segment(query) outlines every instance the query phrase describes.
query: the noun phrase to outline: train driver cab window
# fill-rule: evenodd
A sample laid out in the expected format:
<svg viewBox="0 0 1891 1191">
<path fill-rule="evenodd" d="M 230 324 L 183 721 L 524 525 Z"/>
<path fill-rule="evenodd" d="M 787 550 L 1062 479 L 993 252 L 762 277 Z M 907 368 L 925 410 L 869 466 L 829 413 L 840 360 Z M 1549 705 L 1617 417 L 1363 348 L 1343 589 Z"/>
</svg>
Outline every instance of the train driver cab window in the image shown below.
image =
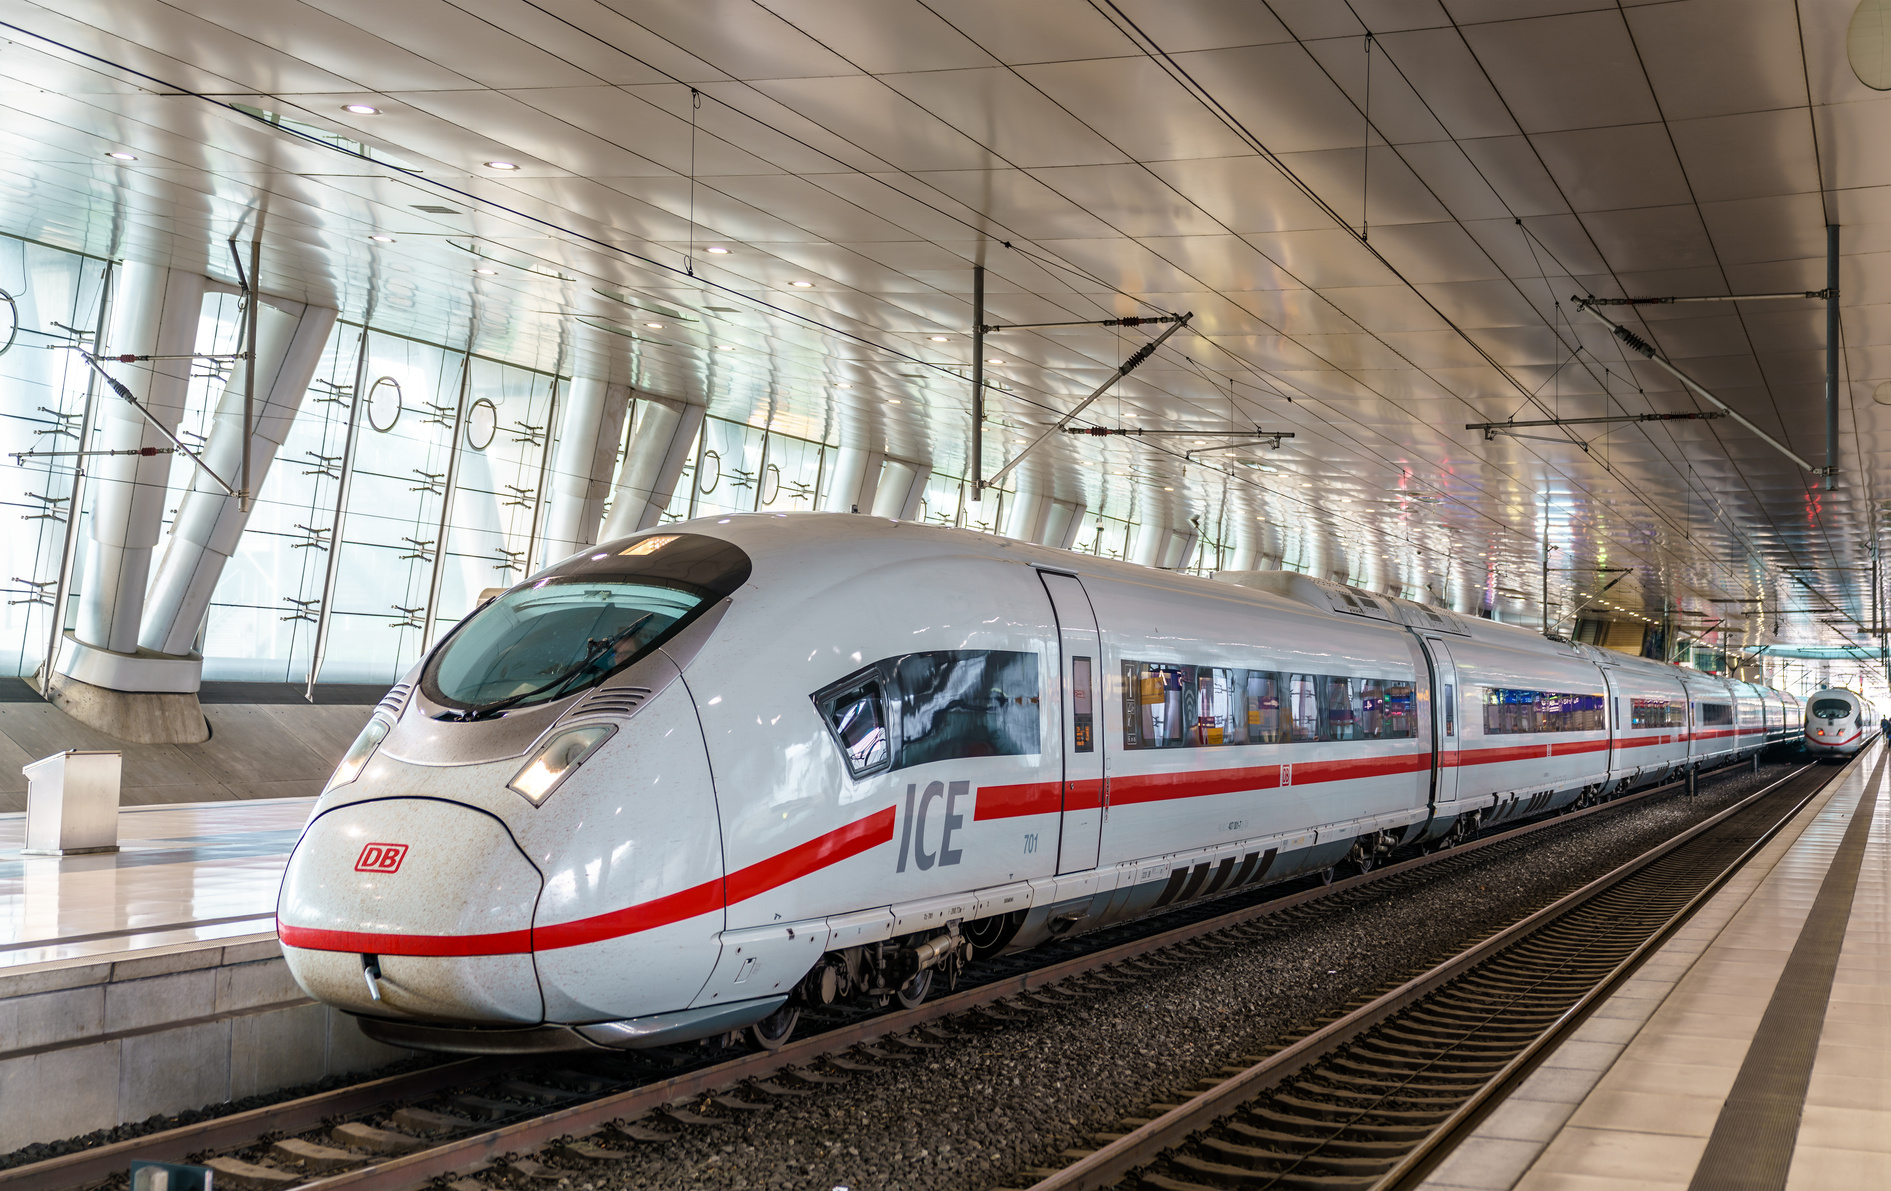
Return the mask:
<svg viewBox="0 0 1891 1191">
<path fill-rule="evenodd" d="M 1814 699 L 1808 709 L 1811 716 L 1826 720 L 1836 720 L 1849 718 L 1852 713 L 1851 705 L 1845 700 L 1833 698 Z"/>
<path fill-rule="evenodd" d="M 851 775 L 858 778 L 885 768 L 889 758 L 884 696 L 877 668 L 855 676 L 815 697 L 823 718 L 841 748 Z"/>
</svg>

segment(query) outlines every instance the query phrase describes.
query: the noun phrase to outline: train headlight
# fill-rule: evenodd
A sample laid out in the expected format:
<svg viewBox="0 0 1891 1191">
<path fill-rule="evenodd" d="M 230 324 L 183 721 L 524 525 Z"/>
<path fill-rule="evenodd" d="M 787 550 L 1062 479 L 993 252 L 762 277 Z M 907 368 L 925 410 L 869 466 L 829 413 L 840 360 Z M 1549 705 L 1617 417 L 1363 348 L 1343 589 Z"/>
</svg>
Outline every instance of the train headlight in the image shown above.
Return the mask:
<svg viewBox="0 0 1891 1191">
<path fill-rule="evenodd" d="M 615 731 L 614 725 L 596 724 L 566 730 L 555 735 L 534 754 L 507 785 L 537 806 L 542 804 L 564 779 L 600 747 Z"/>
<path fill-rule="evenodd" d="M 392 728 L 388 721 L 377 716 L 370 719 L 347 751 L 325 790 L 347 784 L 355 780 L 375 750 Z"/>
</svg>

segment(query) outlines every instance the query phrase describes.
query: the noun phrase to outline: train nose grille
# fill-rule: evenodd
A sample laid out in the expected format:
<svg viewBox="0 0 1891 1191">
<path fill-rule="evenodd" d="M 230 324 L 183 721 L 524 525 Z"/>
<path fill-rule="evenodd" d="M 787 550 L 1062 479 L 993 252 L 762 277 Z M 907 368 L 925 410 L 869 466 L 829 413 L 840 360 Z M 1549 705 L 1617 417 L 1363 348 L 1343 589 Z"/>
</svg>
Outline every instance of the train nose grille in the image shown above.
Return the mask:
<svg viewBox="0 0 1891 1191">
<path fill-rule="evenodd" d="M 377 705 L 375 711 L 380 712 L 384 711 L 397 719 L 413 686 L 409 683 L 400 683 L 391 688 Z"/>
<path fill-rule="evenodd" d="M 648 699 L 651 693 L 650 688 L 637 686 L 624 686 L 596 691 L 573 707 L 565 718 L 600 716 L 627 716 Z"/>
</svg>

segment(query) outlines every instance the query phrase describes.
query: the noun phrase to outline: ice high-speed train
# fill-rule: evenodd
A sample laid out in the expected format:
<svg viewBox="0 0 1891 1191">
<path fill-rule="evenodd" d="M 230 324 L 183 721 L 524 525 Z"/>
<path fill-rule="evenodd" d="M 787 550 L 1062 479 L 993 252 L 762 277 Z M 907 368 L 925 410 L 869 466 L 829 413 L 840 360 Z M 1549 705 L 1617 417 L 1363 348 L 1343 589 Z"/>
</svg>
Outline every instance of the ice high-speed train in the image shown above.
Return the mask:
<svg viewBox="0 0 1891 1191">
<path fill-rule="evenodd" d="M 1285 572 L 1190 577 L 958 531 L 846 514 L 752 515 L 686 522 L 598 546 L 513 587 L 462 621 L 380 704 L 317 804 L 284 874 L 278 934 L 293 975 L 310 995 L 358 1015 L 370 1035 L 422 1049 L 479 1051 L 651 1046 L 745 1030 L 758 1045 L 779 1045 L 801 1006 L 851 998 L 915 1002 L 969 959 L 1263 882 L 1371 863 L 1397 844 L 1447 845 L 1496 822 L 1557 810 L 1798 737 L 1800 710 L 1789 696 Z"/>
<path fill-rule="evenodd" d="M 1803 735 L 1806 749 L 1811 755 L 1847 757 L 1856 754 L 1878 734 L 1880 729 L 1879 713 L 1871 702 L 1858 693 L 1844 688 L 1826 688 L 1813 693 L 1806 701 Z"/>
</svg>

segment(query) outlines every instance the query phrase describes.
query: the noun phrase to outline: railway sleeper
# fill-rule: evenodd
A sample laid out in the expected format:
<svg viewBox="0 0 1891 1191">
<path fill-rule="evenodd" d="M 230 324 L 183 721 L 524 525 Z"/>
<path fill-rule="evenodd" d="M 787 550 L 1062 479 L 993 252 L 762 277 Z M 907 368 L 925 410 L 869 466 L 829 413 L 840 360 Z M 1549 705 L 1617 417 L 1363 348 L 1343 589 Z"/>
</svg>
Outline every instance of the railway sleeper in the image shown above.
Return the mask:
<svg viewBox="0 0 1891 1191">
<path fill-rule="evenodd" d="M 1538 1031 L 1551 1025 L 1559 1015 L 1550 1010 L 1522 1010 L 1507 1013 L 1496 1019 L 1489 1013 L 1452 1005 L 1438 1004 L 1411 1011 L 1399 1020 L 1432 1025 L 1442 1029 L 1487 1028 L 1497 1019 L 1505 1022 L 1503 1028 L 1518 1032 Z"/>
<path fill-rule="evenodd" d="M 1237 1161 L 1220 1162 L 1184 1153 L 1175 1153 L 1168 1156 L 1170 1163 L 1191 1173 L 1234 1179 L 1245 1182 L 1257 1181 L 1256 1175 L 1269 1182 L 1282 1173 L 1295 1173 L 1359 1178 L 1377 1174 L 1392 1166 L 1394 1159 L 1353 1159 L 1251 1150 L 1252 1157 L 1229 1155 Z"/>
<path fill-rule="evenodd" d="M 1473 1091 L 1485 1081 L 1475 1076 L 1456 1077 L 1427 1075 L 1411 1078 L 1390 1079 L 1384 1076 L 1362 1076 L 1326 1069 L 1307 1073 L 1303 1078 L 1323 1080 L 1338 1086 L 1356 1086 L 1362 1089 L 1393 1087 L 1416 1093 L 1451 1095 L 1461 1098 Z"/>
<path fill-rule="evenodd" d="M 1491 1073 L 1501 1068 L 1507 1060 L 1499 1058 L 1475 1059 L 1453 1057 L 1443 1054 L 1427 1055 L 1407 1054 L 1395 1049 L 1379 1047 L 1369 1041 L 1354 1046 L 1348 1053 L 1348 1057 L 1358 1062 L 1375 1064 L 1381 1069 L 1428 1071 Z"/>
<path fill-rule="evenodd" d="M 1224 1119 L 1215 1125 L 1217 1131 L 1229 1134 L 1241 1143 L 1259 1146 L 1304 1146 L 1310 1140 L 1305 1132 L 1288 1133 L 1258 1126 L 1236 1119 Z M 1367 1140 L 1326 1137 L 1318 1141 L 1324 1150 L 1351 1156 L 1396 1158 L 1408 1150 L 1409 1142 L 1402 1140 Z"/>
<path fill-rule="evenodd" d="M 1479 1031 L 1414 1031 L 1404 1027 L 1389 1025 L 1377 1031 L 1376 1037 L 1385 1043 L 1407 1046 L 1415 1050 L 1431 1050 L 1441 1046 L 1474 1053 L 1484 1052 L 1512 1051 L 1528 1040 L 1526 1035 L 1513 1038 L 1491 1036 L 1495 1032 Z"/>
<path fill-rule="evenodd" d="M 1393 1105 L 1401 1110 L 1418 1112 L 1454 1110 L 1465 1099 L 1461 1094 L 1436 1097 L 1410 1094 L 1401 1085 L 1389 1084 L 1377 1089 L 1335 1087 L 1307 1081 L 1297 1080 L 1285 1086 L 1298 1094 L 1311 1098 L 1328 1097 L 1339 1103 L 1351 1102 L 1369 1107 L 1376 1105 Z"/>
<path fill-rule="evenodd" d="M 1344 1124 L 1360 1117 L 1362 1110 L 1354 1106 L 1319 1102 L 1285 1092 L 1278 1091 L 1269 1098 L 1269 1103 L 1276 1107 L 1295 1111 L 1317 1120 Z M 1402 1110 L 1373 1108 L 1367 1111 L 1375 1121 L 1381 1120 L 1403 1124 L 1435 1123 L 1450 1115 L 1450 1108 L 1431 1110 Z"/>
<path fill-rule="evenodd" d="M 1404 1139 L 1409 1143 L 1418 1141 L 1433 1132 L 1433 1125 L 1368 1123 L 1356 1121 L 1341 1122 L 1317 1121 L 1262 1106 L 1246 1109 L 1243 1115 L 1290 1134 L 1327 1141 L 1338 1139 L 1364 1141 L 1381 1141 Z"/>
</svg>

